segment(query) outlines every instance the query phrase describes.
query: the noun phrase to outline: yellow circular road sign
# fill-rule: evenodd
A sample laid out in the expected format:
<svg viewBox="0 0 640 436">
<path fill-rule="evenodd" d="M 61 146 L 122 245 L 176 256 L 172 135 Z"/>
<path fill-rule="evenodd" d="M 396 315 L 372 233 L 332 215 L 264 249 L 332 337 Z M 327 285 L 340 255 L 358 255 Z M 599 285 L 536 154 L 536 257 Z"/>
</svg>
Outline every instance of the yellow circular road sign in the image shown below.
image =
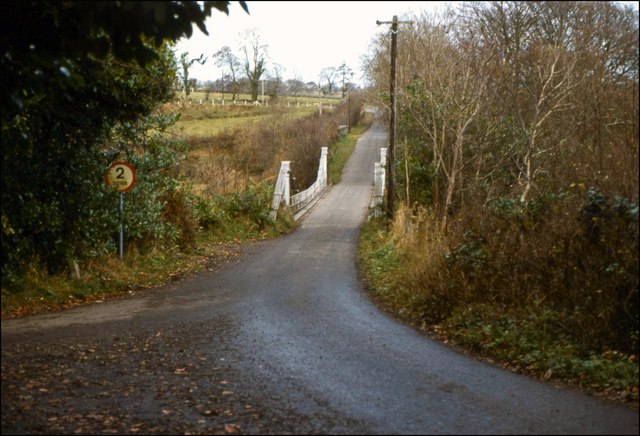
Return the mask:
<svg viewBox="0 0 640 436">
<path fill-rule="evenodd" d="M 114 187 L 117 190 L 121 192 L 126 192 L 131 190 L 136 180 L 136 176 L 135 169 L 129 164 L 125 162 L 113 162 L 105 176 L 107 185 Z"/>
</svg>

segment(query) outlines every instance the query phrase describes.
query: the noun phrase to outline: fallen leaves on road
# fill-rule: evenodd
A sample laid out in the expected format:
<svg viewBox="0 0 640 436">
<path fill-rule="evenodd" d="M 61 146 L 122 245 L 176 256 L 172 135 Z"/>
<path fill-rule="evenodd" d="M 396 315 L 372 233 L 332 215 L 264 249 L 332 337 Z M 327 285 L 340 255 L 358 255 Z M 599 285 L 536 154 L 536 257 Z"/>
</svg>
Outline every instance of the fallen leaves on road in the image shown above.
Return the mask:
<svg viewBox="0 0 640 436">
<path fill-rule="evenodd" d="M 298 434 L 318 433 L 320 427 L 330 434 L 334 421 L 342 425 L 342 420 L 329 416 L 325 404 L 311 416 L 299 414 L 296 410 L 297 403 L 288 403 L 285 397 L 275 395 L 239 368 L 237 353 L 229 341 L 235 330 L 224 320 L 207 320 L 144 330 L 116 330 L 110 335 L 102 336 L 89 332 L 49 342 L 39 338 L 2 343 L 1 369 L 2 379 L 2 433 L 13 434 Z M 343 426 L 335 433 L 345 433 L 347 427 Z M 281 385 L 272 388 L 280 392 Z"/>
<path fill-rule="evenodd" d="M 240 428 L 236 425 L 232 424 L 225 424 L 224 426 L 225 432 L 230 434 L 232 433 L 236 433 L 239 429 Z"/>
</svg>

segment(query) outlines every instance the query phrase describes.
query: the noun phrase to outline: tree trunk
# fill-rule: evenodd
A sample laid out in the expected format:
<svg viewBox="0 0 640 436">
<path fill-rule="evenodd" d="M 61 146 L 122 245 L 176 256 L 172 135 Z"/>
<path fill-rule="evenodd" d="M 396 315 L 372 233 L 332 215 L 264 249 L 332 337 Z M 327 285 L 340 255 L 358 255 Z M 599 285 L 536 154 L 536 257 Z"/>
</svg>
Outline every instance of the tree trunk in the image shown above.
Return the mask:
<svg viewBox="0 0 640 436">
<path fill-rule="evenodd" d="M 448 230 L 448 217 L 450 208 L 453 201 L 453 196 L 458 174 L 461 170 L 462 153 L 463 133 L 462 125 L 459 119 L 456 128 L 456 137 L 454 145 L 454 149 L 452 166 L 447 181 L 447 187 L 441 227 L 442 233 L 446 235 Z"/>
</svg>

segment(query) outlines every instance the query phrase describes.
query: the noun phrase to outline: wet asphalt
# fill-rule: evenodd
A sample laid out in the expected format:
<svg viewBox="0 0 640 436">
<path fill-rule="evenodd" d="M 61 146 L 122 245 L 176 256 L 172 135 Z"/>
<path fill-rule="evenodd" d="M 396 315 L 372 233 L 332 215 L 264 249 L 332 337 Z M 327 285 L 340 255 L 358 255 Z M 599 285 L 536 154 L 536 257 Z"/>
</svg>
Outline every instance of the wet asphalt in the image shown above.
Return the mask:
<svg viewBox="0 0 640 436">
<path fill-rule="evenodd" d="M 441 434 L 638 434 L 638 413 L 629 408 L 503 370 L 477 360 L 427 338 L 379 311 L 365 293 L 357 269 L 357 238 L 368 208 L 373 182 L 373 165 L 388 140 L 384 127 L 377 121 L 360 139 L 345 168 L 341 183 L 331 188 L 303 220 L 296 232 L 277 240 L 255 244 L 222 270 L 203 274 L 131 297 L 39 316 L 2 320 L 2 434 L 45 433 L 126 434 Z"/>
</svg>

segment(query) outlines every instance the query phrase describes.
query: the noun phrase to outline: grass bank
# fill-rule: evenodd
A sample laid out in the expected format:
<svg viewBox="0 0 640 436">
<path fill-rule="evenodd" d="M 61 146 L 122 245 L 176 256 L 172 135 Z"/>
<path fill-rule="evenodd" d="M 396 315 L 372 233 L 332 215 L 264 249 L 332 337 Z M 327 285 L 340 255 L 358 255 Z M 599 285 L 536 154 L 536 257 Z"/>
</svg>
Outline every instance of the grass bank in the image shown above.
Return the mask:
<svg viewBox="0 0 640 436">
<path fill-rule="evenodd" d="M 497 363 L 509 370 L 545 380 L 578 386 L 591 393 L 638 407 L 638 385 L 639 371 L 637 355 L 624 353 L 612 348 L 597 350 L 567 331 L 566 327 L 570 320 L 567 313 L 542 304 L 531 304 L 520 308 L 507 305 L 496 299 L 458 298 L 454 301 L 446 301 L 442 296 L 425 292 L 425 277 L 440 282 L 444 288 L 453 281 L 447 266 L 453 255 L 445 239 L 438 231 L 436 226 L 423 228 L 416 234 L 407 234 L 406 229 L 411 226 L 403 220 L 402 210 L 389 230 L 382 218 L 372 218 L 364 224 L 359 247 L 360 263 L 365 281 L 374 299 L 388 312 L 419 329 L 424 333 L 443 342 L 464 348 L 482 359 Z M 427 249 L 416 249 L 420 244 Z"/>
<path fill-rule="evenodd" d="M 14 285 L 20 286 L 19 292 L 2 288 L 2 319 L 54 311 L 80 305 L 134 294 L 146 288 L 156 287 L 192 274 L 216 268 L 239 254 L 241 245 L 257 241 L 271 239 L 287 233 L 296 227 L 290 215 L 280 213 L 275 223 L 267 220 L 270 203 L 269 187 L 262 187 L 263 195 L 256 195 L 254 190 L 217 197 L 211 206 L 205 226 L 197 232 L 194 244 L 185 249 L 177 245 L 153 247 L 142 252 L 131 246 L 121 261 L 115 254 L 84 262 L 78 266 L 79 274 L 69 272 L 75 270 L 72 265 L 67 272 L 51 275 L 35 262 Z"/>
</svg>

